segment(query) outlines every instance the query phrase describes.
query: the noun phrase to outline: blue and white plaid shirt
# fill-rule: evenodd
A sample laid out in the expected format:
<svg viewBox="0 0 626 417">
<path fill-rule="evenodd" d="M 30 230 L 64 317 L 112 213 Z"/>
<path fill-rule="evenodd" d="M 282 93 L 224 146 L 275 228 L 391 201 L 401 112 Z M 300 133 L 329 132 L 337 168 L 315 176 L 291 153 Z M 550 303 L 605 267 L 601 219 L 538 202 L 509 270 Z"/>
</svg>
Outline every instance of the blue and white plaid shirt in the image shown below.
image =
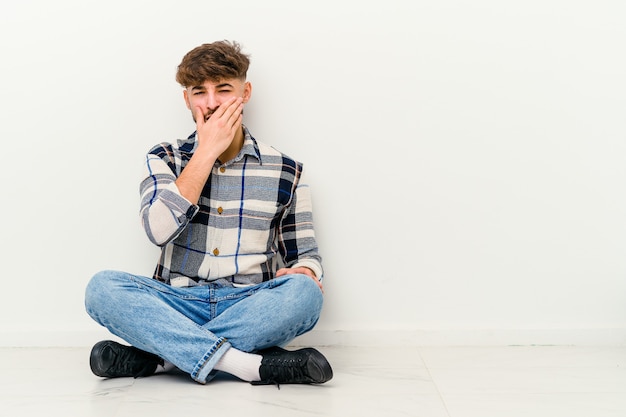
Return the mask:
<svg viewBox="0 0 626 417">
<path fill-rule="evenodd" d="M 162 143 L 152 148 L 146 156 L 145 173 L 140 186 L 142 224 L 149 239 L 163 249 L 153 277 L 174 286 L 190 286 L 212 282 L 228 285 L 243 285 L 254 284 L 271 279 L 279 267 L 309 267 L 321 280 L 323 271 L 314 232 L 310 191 L 302 176 L 302 164 L 268 146 L 256 141 L 244 126 L 244 141 L 242 149 L 236 158 L 223 164 L 217 161 L 203 190 L 197 205 L 191 203 L 180 194 L 175 181 L 190 159 L 197 146 L 195 133 L 185 140 L 178 140 L 176 144 Z"/>
</svg>

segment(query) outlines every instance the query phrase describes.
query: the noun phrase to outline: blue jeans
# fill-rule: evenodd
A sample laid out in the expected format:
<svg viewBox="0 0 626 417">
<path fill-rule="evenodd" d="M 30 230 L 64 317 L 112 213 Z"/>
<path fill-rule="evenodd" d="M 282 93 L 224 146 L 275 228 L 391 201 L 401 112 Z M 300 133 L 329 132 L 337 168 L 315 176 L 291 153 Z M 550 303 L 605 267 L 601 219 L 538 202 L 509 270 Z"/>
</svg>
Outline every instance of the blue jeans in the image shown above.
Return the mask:
<svg viewBox="0 0 626 417">
<path fill-rule="evenodd" d="M 86 287 L 85 304 L 88 314 L 97 322 L 114 334 L 137 348 L 150 352 L 172 363 L 200 383 L 205 383 L 212 378 L 214 366 L 228 349 L 232 347 L 245 352 L 252 352 L 269 347 L 285 345 L 297 336 L 311 330 L 319 319 L 323 296 L 315 281 L 306 275 L 295 274 L 278 278 L 250 287 L 238 288 L 216 285 L 176 288 L 151 278 L 115 271 L 104 271 L 96 274 Z"/>
</svg>

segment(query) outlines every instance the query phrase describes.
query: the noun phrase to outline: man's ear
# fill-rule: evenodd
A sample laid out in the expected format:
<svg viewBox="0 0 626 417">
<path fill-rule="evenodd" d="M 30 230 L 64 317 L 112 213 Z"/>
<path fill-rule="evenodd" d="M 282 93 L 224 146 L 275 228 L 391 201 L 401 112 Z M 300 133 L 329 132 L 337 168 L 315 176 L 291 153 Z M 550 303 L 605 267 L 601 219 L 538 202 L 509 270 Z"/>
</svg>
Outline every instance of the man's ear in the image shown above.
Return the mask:
<svg viewBox="0 0 626 417">
<path fill-rule="evenodd" d="M 244 87 L 244 91 L 242 96 L 243 100 L 243 103 L 247 103 L 250 100 L 252 92 L 252 86 L 250 82 L 245 82 Z"/>
<path fill-rule="evenodd" d="M 183 94 L 184 98 L 187 108 L 191 110 L 191 106 L 189 100 L 187 89 L 185 89 L 187 88 L 183 89 Z"/>
</svg>

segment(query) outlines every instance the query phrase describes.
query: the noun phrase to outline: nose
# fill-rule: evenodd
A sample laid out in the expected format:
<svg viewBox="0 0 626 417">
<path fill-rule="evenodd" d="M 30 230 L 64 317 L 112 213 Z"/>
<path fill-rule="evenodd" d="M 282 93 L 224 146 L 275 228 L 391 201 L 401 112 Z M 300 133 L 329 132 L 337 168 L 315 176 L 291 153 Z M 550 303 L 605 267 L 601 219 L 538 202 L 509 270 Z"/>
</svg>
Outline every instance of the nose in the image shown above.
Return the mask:
<svg viewBox="0 0 626 417">
<path fill-rule="evenodd" d="M 215 111 L 219 106 L 219 104 L 217 96 L 213 93 L 208 91 L 207 95 L 206 106 L 208 110 Z"/>
</svg>

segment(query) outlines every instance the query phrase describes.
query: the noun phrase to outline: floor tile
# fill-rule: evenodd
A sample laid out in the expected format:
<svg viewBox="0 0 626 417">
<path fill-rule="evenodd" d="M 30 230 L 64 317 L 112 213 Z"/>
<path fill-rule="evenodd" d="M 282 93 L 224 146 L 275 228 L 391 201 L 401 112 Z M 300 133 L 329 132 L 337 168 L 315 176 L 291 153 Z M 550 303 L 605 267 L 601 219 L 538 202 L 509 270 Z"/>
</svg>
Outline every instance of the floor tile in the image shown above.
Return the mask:
<svg viewBox="0 0 626 417">
<path fill-rule="evenodd" d="M 620 395 L 597 393 L 592 394 L 553 393 L 549 394 L 479 395 L 445 395 L 445 401 L 451 417 L 585 417 L 622 417 L 626 415 L 626 396 Z"/>
<path fill-rule="evenodd" d="M 470 369 L 466 368 L 456 369 L 447 368 L 443 369 L 430 369 L 431 376 L 437 387 L 442 394 L 523 394 L 546 393 L 622 393 L 626 395 L 626 368 L 615 369 L 597 368 L 497 368 Z"/>
</svg>

